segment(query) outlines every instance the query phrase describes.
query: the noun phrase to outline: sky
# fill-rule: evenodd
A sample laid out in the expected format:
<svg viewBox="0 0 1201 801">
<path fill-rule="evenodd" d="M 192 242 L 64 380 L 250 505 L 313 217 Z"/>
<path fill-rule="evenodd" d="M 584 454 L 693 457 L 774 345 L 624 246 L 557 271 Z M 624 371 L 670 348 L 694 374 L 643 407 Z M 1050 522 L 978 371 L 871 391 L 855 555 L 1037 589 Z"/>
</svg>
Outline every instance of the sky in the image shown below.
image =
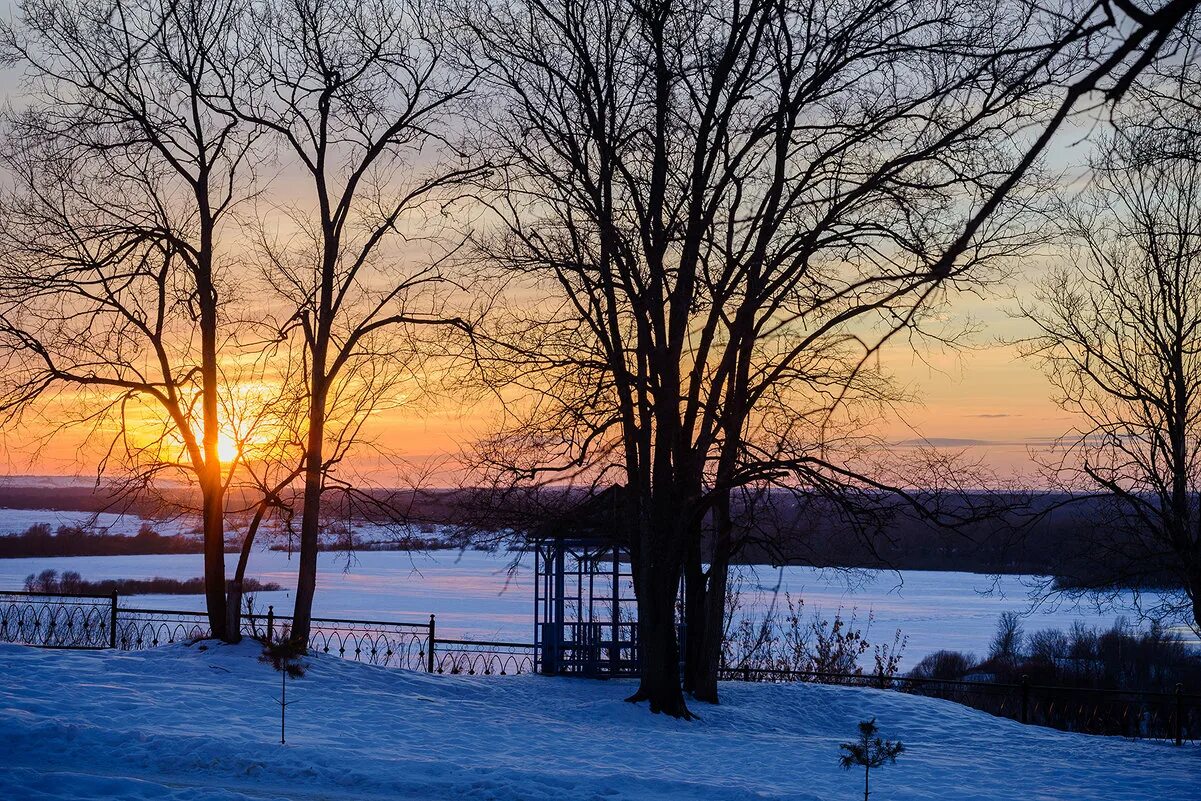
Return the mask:
<svg viewBox="0 0 1201 801">
<path fill-rule="evenodd" d="M 895 444 L 924 441 L 962 451 L 972 459 L 981 459 L 1004 475 L 1032 475 L 1031 452 L 1070 429 L 1074 420 L 1051 401 L 1051 388 L 1036 363 L 1019 359 L 1013 346 L 1001 343 L 1030 333 L 1025 323 L 1012 317 L 1017 298 L 1024 297 L 1044 266 L 1037 264 L 1015 266 L 1011 284 L 984 298 L 957 299 L 949 309 L 954 318 L 974 321 L 979 328 L 968 349 L 914 352 L 908 347 L 892 347 L 883 357 L 883 366 L 920 401 L 905 407 L 902 416 L 884 423 L 882 433 Z M 492 410 L 447 401 L 394 408 L 374 418 L 372 436 L 408 461 L 419 465 L 444 463 L 486 430 Z M 0 431 L 0 475 L 93 475 L 96 451 L 87 447 L 81 430 L 63 432 L 47 439 L 44 422 Z M 1051 167 L 1077 173 L 1088 151 L 1087 137 L 1062 136 L 1051 152 Z M 6 103 L 19 102 L 18 75 L 11 69 L 0 71 L 0 95 Z M 12 0 L 0 0 L 0 17 L 11 17 Z"/>
</svg>

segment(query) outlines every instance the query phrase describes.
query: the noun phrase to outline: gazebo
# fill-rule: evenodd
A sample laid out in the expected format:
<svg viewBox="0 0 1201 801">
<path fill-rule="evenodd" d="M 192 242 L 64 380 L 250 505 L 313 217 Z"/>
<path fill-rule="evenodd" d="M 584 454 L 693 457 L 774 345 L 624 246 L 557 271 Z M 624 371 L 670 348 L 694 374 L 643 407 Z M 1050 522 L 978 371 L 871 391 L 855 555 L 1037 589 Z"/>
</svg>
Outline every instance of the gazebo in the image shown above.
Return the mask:
<svg viewBox="0 0 1201 801">
<path fill-rule="evenodd" d="M 612 487 L 574 507 L 569 514 L 542 525 L 530 538 L 535 555 L 535 636 L 537 669 L 544 674 L 601 677 L 633 676 L 638 674 L 636 606 L 628 547 L 621 530 L 619 510 L 622 495 L 620 487 Z"/>
</svg>

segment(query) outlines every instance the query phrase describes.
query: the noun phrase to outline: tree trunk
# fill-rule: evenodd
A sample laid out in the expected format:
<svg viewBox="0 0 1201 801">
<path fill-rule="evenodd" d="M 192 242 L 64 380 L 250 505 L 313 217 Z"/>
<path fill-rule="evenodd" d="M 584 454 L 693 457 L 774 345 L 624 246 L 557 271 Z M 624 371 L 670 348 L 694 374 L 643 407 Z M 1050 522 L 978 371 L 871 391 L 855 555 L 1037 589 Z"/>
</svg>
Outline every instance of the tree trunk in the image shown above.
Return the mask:
<svg viewBox="0 0 1201 801">
<path fill-rule="evenodd" d="M 1194 622 L 1197 630 L 1201 632 L 1201 569 L 1196 569 L 1193 573 L 1190 590 L 1191 599 Z"/>
<path fill-rule="evenodd" d="M 327 395 L 333 376 L 327 372 L 332 327 L 335 272 L 337 268 L 340 240 L 330 216 L 329 196 L 324 173 L 318 173 L 316 189 L 322 211 L 322 227 L 323 247 L 319 294 L 315 311 L 315 327 L 309 352 L 311 357 L 308 408 L 308 426 L 304 464 L 304 485 L 297 587 L 291 635 L 292 642 L 299 647 L 307 647 L 311 627 L 312 605 L 315 592 L 319 543 L 321 505 L 325 467 L 323 461 Z"/>
<path fill-rule="evenodd" d="M 206 605 L 212 637 L 228 641 L 223 525 L 223 498 L 219 488 L 220 482 L 219 468 L 209 468 L 209 472 L 216 472 L 218 489 L 214 492 L 211 479 L 206 475 L 202 490 L 203 520 L 204 565 Z"/>
<path fill-rule="evenodd" d="M 633 553 L 635 588 L 637 597 L 640 685 L 635 694 L 625 700 L 632 702 L 648 701 L 652 713 L 664 713 L 677 718 L 694 719 L 686 705 L 681 684 L 680 651 L 676 629 L 676 603 L 682 568 L 680 560 L 672 560 L 661 544 L 645 541 Z"/>
<path fill-rule="evenodd" d="M 701 555 L 699 538 L 696 538 L 690 546 L 684 569 L 684 617 L 686 634 L 684 646 L 684 674 L 683 685 L 686 693 L 691 694 L 695 692 L 703 647 L 705 624 L 704 612 L 707 594 L 707 580 Z"/>
<path fill-rule="evenodd" d="M 728 557 L 715 555 L 708 573 L 708 586 L 703 607 L 697 617 L 702 628 L 700 641 L 696 650 L 696 662 L 693 668 L 692 691 L 693 697 L 700 701 L 715 704 L 719 703 L 718 690 L 718 679 L 724 636 L 725 614 L 724 605 L 728 581 Z"/>
<path fill-rule="evenodd" d="M 226 607 L 227 613 L 227 624 L 225 642 L 238 643 L 242 638 L 240 629 L 243 586 L 241 579 L 236 578 L 229 582 Z"/>
<path fill-rule="evenodd" d="M 322 463 L 325 415 L 324 390 L 323 383 L 314 378 L 313 395 L 311 402 L 305 464 L 298 578 L 291 636 L 294 643 L 307 644 L 311 628 L 312 606 L 315 593 L 318 555 L 323 475 Z"/>
<path fill-rule="evenodd" d="M 239 558 L 235 571 L 234 581 L 241 586 L 244 582 L 249 557 L 259 527 L 267 509 L 267 501 L 262 501 L 259 505 L 253 518 L 247 529 L 240 551 Z"/>
<path fill-rule="evenodd" d="M 699 581 L 704 590 L 688 594 L 688 602 L 694 606 L 686 609 L 688 624 L 688 660 L 686 664 L 686 686 L 695 699 L 710 703 L 718 703 L 718 680 L 725 634 L 725 605 L 728 582 L 732 526 L 728 495 L 719 498 L 714 510 L 713 520 L 715 527 L 708 571 L 704 571 L 698 556 L 696 563 L 690 566 L 686 581 Z"/>
<path fill-rule="evenodd" d="M 212 256 L 213 250 L 213 221 L 206 194 L 200 193 L 197 197 L 201 221 L 196 293 L 199 306 L 199 320 L 201 347 L 202 464 L 199 473 L 203 503 L 203 524 L 206 598 L 212 636 L 228 642 L 232 636 L 228 627 L 226 597 L 224 551 L 224 475 L 219 453 L 220 423 L 218 392 L 220 377 L 217 352 L 218 328 L 218 296 L 213 280 Z M 206 186 L 207 178 L 199 183 Z"/>
<path fill-rule="evenodd" d="M 636 693 L 626 700 L 633 702 L 648 701 L 652 713 L 664 713 L 676 718 L 691 719 L 695 718 L 687 708 L 683 693 L 679 666 L 680 654 L 675 625 L 675 593 L 653 588 L 650 592 L 641 594 L 638 600 L 638 630 L 640 669 L 640 684 Z"/>
</svg>

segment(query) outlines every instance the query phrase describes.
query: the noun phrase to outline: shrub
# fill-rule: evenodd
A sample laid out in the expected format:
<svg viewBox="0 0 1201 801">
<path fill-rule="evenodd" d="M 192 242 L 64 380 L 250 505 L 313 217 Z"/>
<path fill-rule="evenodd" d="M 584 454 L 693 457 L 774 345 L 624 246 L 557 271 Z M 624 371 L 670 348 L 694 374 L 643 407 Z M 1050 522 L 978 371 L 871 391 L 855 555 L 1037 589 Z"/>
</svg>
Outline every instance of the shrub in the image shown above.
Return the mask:
<svg viewBox="0 0 1201 801">
<path fill-rule="evenodd" d="M 910 677 L 940 680 L 958 680 L 963 678 L 972 668 L 976 661 L 974 655 L 950 650 L 940 650 L 923 657 L 908 674 Z"/>
<path fill-rule="evenodd" d="M 891 644 L 873 646 L 866 637 L 874 617 L 870 612 L 864 625 L 859 627 L 855 610 L 846 618 L 839 609 L 831 620 L 816 613 L 805 615 L 803 602 L 785 593 L 783 609 L 773 606 L 759 617 L 739 613 L 741 602 L 741 578 L 734 581 L 727 596 L 725 636 L 723 642 L 723 665 L 728 669 L 780 673 L 866 675 L 861 660 L 870 651 L 873 656 L 872 675 L 890 678 L 896 675 L 907 640 L 897 630 Z"/>
<path fill-rule="evenodd" d="M 76 593 L 109 594 L 115 591 L 122 595 L 156 594 L 193 595 L 204 593 L 204 579 L 199 577 L 182 580 L 159 577 L 144 580 L 128 579 L 110 579 L 95 581 L 84 580 L 76 571 L 66 571 L 60 576 L 52 568 L 35 575 L 31 574 L 25 579 L 25 589 L 29 591 L 51 593 Z M 244 580 L 243 589 L 248 592 L 281 590 L 281 586 L 273 582 L 264 583 L 252 578 Z"/>
<path fill-rule="evenodd" d="M 1033 683 L 1086 688 L 1134 689 L 1171 692 L 1179 682 L 1191 687 L 1201 686 L 1201 655 L 1187 645 L 1181 636 L 1154 623 L 1141 632 L 1120 617 L 1109 629 L 1094 628 L 1077 621 L 1070 631 L 1044 629 L 1026 637 L 1015 623 L 1018 616 L 1007 612 L 1001 618 L 989 657 L 984 663 L 973 666 L 967 655 L 941 651 L 927 656 L 910 672 L 910 676 L 924 678 L 954 678 L 953 672 L 967 673 L 973 668 L 995 673 L 999 682 L 1019 683 L 1024 675 Z"/>
</svg>

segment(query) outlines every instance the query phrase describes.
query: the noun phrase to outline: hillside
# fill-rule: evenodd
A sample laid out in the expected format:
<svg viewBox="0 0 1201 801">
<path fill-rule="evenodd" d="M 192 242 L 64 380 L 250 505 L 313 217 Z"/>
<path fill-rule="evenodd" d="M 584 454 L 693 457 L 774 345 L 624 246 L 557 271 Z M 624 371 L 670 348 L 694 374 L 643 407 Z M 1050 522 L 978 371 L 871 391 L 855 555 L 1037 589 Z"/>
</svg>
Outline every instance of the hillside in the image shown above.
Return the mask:
<svg viewBox="0 0 1201 801">
<path fill-rule="evenodd" d="M 1201 770 L 1201 749 L 1062 733 L 995 718 L 951 703 L 878 690 L 812 685 L 726 685 L 722 707 L 697 707 L 703 719 L 690 724 L 654 715 L 622 701 L 628 684 L 526 676 L 481 678 L 430 675 L 373 667 L 325 657 L 312 658 L 307 676 L 289 684 L 288 745 L 279 745 L 278 674 L 258 660 L 258 646 L 172 646 L 144 652 L 61 652 L 0 645 L 0 739 L 6 746 L 0 767 L 0 796 L 11 801 L 92 798 L 218 801 L 321 798 L 526 801 L 577 799 L 831 801 L 862 798 L 862 775 L 837 768 L 838 743 L 853 736 L 857 721 L 876 715 L 885 735 L 901 738 L 908 749 L 897 764 L 873 774 L 873 801 L 1042 799 L 1113 800 L 1193 797 Z"/>
</svg>

